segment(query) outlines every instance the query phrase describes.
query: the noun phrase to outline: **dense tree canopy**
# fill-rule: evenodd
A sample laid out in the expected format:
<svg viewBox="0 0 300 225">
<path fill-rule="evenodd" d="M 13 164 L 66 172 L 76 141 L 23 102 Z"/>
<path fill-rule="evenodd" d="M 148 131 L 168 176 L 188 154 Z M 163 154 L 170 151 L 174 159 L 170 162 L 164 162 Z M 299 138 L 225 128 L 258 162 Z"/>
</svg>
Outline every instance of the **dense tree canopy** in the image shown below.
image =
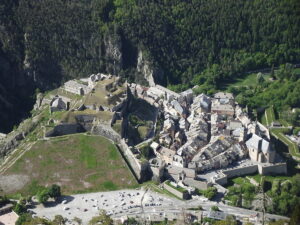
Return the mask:
<svg viewBox="0 0 300 225">
<path fill-rule="evenodd" d="M 49 89 L 58 85 L 63 81 L 75 77 L 80 77 L 99 72 L 116 73 L 126 77 L 131 81 L 141 81 L 137 69 L 137 51 L 141 49 L 152 66 L 162 71 L 160 79 L 161 83 L 179 91 L 195 85 L 200 85 L 199 91 L 210 92 L 221 88 L 224 81 L 233 79 L 246 71 L 288 63 L 296 63 L 300 61 L 300 2 L 296 0 L 257 0 L 253 1 L 235 0 L 174 0 L 170 1 L 162 0 L 56 0 L 2 0 L 0 4 L 0 77 L 2 79 L 0 87 L 0 101 L 9 100 L 0 105 L 0 112 L 10 111 L 12 116 L 0 114 L 1 121 L 13 121 L 13 117 L 22 116 L 22 110 L 28 110 L 29 106 L 24 107 L 24 102 L 29 102 L 29 95 L 34 93 L 34 88 Z M 27 84 L 29 91 L 25 93 L 22 88 Z M 280 73 L 278 79 L 282 79 L 286 74 Z M 121 57 L 113 55 L 120 50 Z M 295 101 L 291 95 L 288 101 Z M 30 87 L 26 81 L 34 85 Z"/>
<path fill-rule="evenodd" d="M 233 1 L 204 0 L 198 1 L 193 0 L 183 1 L 176 0 L 172 1 L 153 1 L 115 0 L 115 20 L 123 30 L 126 37 L 148 49 L 155 60 L 165 70 L 168 81 L 172 83 L 188 83 L 198 74 L 205 69 L 217 64 L 220 70 L 206 78 L 202 82 L 209 78 L 213 82 L 226 78 L 238 72 L 289 62 L 299 61 L 299 40 L 300 36 L 299 27 L 300 2 L 296 0 L 272 1 L 245 1 L 241 0 Z"/>
<path fill-rule="evenodd" d="M 219 0 L 184 1 L 176 0 L 172 1 L 154 0 L 141 1 L 135 0 L 94 0 L 84 1 L 80 0 L 72 1 L 45 0 L 41 1 L 29 0 L 18 0 L 10 1 L 6 0 L 0 5 L 1 15 L 1 22 L 9 21 L 5 27 L 10 30 L 6 33 L 14 38 L 15 42 L 9 43 L 2 41 L 2 51 L 11 52 L 13 57 L 21 63 L 24 59 L 24 53 L 30 62 L 34 63 L 45 76 L 79 76 L 89 72 L 105 70 L 107 62 L 104 57 L 103 46 L 103 38 L 111 30 L 116 35 L 121 35 L 125 46 L 129 41 L 135 46 L 147 50 L 156 63 L 164 69 L 167 83 L 188 83 L 206 68 L 213 67 L 214 74 L 209 82 L 213 82 L 226 78 L 234 73 L 289 62 L 300 61 L 300 33 L 299 29 L 300 21 L 300 4 L 298 0 L 268 1 Z M 219 69 L 215 71 L 214 63 L 218 65 Z M 126 47 L 127 51 L 133 50 Z"/>
</svg>

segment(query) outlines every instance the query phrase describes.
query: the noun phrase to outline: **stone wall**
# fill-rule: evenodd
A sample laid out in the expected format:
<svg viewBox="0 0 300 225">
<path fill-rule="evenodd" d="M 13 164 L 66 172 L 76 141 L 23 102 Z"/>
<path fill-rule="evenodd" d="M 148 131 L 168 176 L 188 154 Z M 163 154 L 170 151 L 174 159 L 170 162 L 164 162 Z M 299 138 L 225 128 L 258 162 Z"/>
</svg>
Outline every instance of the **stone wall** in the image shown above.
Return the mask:
<svg viewBox="0 0 300 225">
<path fill-rule="evenodd" d="M 258 170 L 258 166 L 256 165 L 251 165 L 253 166 L 242 167 L 234 169 L 230 169 L 222 172 L 226 175 L 227 175 L 227 178 L 230 178 L 240 176 L 256 173 Z"/>
<path fill-rule="evenodd" d="M 62 124 L 55 126 L 51 131 L 47 132 L 45 136 L 48 137 L 52 137 L 65 135 L 78 133 L 85 132 L 85 129 L 79 124 Z"/>
<path fill-rule="evenodd" d="M 286 163 L 276 163 L 278 164 L 268 165 L 259 165 L 258 168 L 259 174 L 266 175 L 284 174 L 287 174 L 287 167 Z"/>
<path fill-rule="evenodd" d="M 181 192 L 177 190 L 171 186 L 165 183 L 163 183 L 163 185 L 164 189 L 165 189 L 179 198 L 184 199 L 188 199 L 189 197 L 189 195 L 187 191 L 185 192 Z"/>
<path fill-rule="evenodd" d="M 244 167 L 233 169 L 226 170 L 222 172 L 224 175 L 214 179 L 214 182 L 223 185 L 227 184 L 227 179 L 229 178 L 246 175 L 250 174 L 257 173 L 257 172 L 262 175 L 272 175 L 283 174 L 287 174 L 287 167 L 286 163 L 278 163 L 276 164 L 261 164 Z"/>
<path fill-rule="evenodd" d="M 127 144 L 125 143 L 124 139 L 121 139 L 118 145 L 121 150 L 123 154 L 126 158 L 132 169 L 135 174 L 135 175 L 139 181 L 141 181 L 143 177 L 142 171 L 146 169 L 147 168 L 143 168 L 140 162 L 135 157 L 132 152 L 129 148 Z"/>
<path fill-rule="evenodd" d="M 123 156 L 124 157 L 125 157 L 127 162 L 131 168 L 134 174 L 138 181 L 142 182 L 145 177 L 146 179 L 148 172 L 150 169 L 149 163 L 145 162 L 146 163 L 142 163 L 137 159 L 136 159 L 132 152 L 129 148 L 128 146 L 118 133 L 111 128 L 110 126 L 102 124 L 97 124 L 92 127 L 91 132 L 92 134 L 96 135 L 100 135 L 105 137 L 109 139 L 118 144 L 117 144 Z"/>
<path fill-rule="evenodd" d="M 103 124 L 99 123 L 98 124 L 93 126 L 91 129 L 91 134 L 96 135 L 100 135 L 105 137 L 111 140 L 116 143 L 118 143 L 121 139 L 120 135 L 115 131 L 108 125 Z"/>
<path fill-rule="evenodd" d="M 214 180 L 214 182 L 220 185 L 226 185 L 228 181 L 227 176 L 228 175 L 224 175 L 224 176 L 219 177 Z"/>
</svg>

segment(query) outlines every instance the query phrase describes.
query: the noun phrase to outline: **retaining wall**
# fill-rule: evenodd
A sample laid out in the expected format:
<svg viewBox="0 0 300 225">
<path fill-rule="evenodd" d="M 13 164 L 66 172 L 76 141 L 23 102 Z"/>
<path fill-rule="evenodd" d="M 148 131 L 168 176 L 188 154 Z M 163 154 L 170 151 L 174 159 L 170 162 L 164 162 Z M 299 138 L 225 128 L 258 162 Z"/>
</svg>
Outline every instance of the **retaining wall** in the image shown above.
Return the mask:
<svg viewBox="0 0 300 225">
<path fill-rule="evenodd" d="M 177 190 L 171 186 L 165 183 L 163 183 L 163 185 L 164 189 L 165 189 L 179 198 L 184 199 L 188 199 L 189 197 L 189 195 L 187 191 L 185 192 L 181 192 Z"/>
<path fill-rule="evenodd" d="M 240 168 L 232 169 L 224 171 L 223 172 L 226 176 L 227 174 L 227 178 L 231 178 L 233 177 L 246 175 L 256 173 L 258 171 L 258 167 L 257 165 L 253 165 L 253 166 L 242 167 Z"/>
</svg>

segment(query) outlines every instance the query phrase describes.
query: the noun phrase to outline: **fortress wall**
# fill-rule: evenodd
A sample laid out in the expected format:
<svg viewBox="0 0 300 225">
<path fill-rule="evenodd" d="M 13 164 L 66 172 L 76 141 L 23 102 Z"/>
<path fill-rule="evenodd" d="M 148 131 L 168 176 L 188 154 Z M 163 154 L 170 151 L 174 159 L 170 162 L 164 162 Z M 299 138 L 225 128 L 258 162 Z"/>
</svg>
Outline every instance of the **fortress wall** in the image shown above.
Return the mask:
<svg viewBox="0 0 300 225">
<path fill-rule="evenodd" d="M 55 126 L 51 131 L 47 132 L 45 136 L 48 137 L 52 137 L 65 135 L 78 133 L 83 132 L 85 131 L 83 127 L 81 125 L 77 124 L 62 124 Z"/>
<path fill-rule="evenodd" d="M 125 143 L 124 139 L 121 139 L 120 135 L 116 132 L 109 126 L 101 124 L 99 124 L 94 126 L 91 130 L 91 133 L 95 135 L 100 135 L 105 137 L 111 140 L 116 143 L 118 143 L 118 146 L 123 156 L 126 157 L 126 160 L 130 167 L 131 167 L 132 171 L 137 179 L 140 181 L 142 177 L 142 171 L 146 169 L 139 162 L 134 156 L 132 152 L 129 148 L 127 144 Z"/>
<path fill-rule="evenodd" d="M 146 169 L 144 168 L 143 168 L 139 161 L 135 158 L 132 152 L 129 148 L 127 144 L 125 143 L 124 139 L 121 139 L 118 145 L 121 150 L 122 151 L 124 156 L 125 156 L 133 171 L 138 180 L 140 181 L 142 177 L 142 170 Z"/>
<path fill-rule="evenodd" d="M 223 185 L 227 184 L 228 180 L 226 174 L 225 176 L 215 179 L 215 183 L 220 184 L 218 185 Z"/>
<path fill-rule="evenodd" d="M 244 175 L 256 173 L 258 170 L 258 166 L 256 165 L 251 165 L 253 166 L 244 167 L 223 171 L 224 174 L 227 175 L 227 178 L 230 178 L 238 176 L 242 176 Z"/>
<path fill-rule="evenodd" d="M 109 126 L 104 124 L 98 123 L 100 124 L 94 125 L 91 129 L 91 134 L 96 135 L 100 135 L 105 137 L 111 140 L 116 143 L 118 143 L 119 142 L 121 138 L 120 135 Z"/>
<path fill-rule="evenodd" d="M 189 196 L 185 193 L 187 192 L 181 192 L 170 186 L 165 183 L 163 183 L 163 185 L 164 189 L 165 189 L 179 198 L 183 199 L 187 199 L 188 197 Z"/>
<path fill-rule="evenodd" d="M 259 173 L 263 175 L 267 175 L 282 174 L 287 174 L 287 167 L 286 163 L 276 163 L 278 164 L 263 166 L 264 165 L 259 165 L 258 168 Z"/>
<path fill-rule="evenodd" d="M 215 182 L 221 185 L 223 185 L 227 184 L 227 179 L 229 178 L 246 175 L 249 174 L 257 173 L 264 175 L 286 174 L 287 174 L 287 167 L 286 163 L 278 163 L 276 164 L 268 165 L 264 165 L 258 164 L 260 165 L 255 165 L 233 169 L 223 171 L 224 177 L 217 178 L 216 177 Z"/>
</svg>

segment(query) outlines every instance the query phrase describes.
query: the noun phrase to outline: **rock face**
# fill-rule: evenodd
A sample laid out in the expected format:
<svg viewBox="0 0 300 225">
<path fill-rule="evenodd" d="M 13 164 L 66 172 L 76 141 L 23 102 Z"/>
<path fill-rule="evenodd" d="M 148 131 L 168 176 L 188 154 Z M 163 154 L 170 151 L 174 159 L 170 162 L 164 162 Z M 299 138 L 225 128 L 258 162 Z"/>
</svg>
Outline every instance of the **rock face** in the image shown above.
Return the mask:
<svg viewBox="0 0 300 225">
<path fill-rule="evenodd" d="M 163 71 L 159 68 L 154 66 L 152 62 L 148 59 L 146 57 L 142 50 L 139 50 L 137 60 L 137 72 L 142 74 L 144 79 L 147 80 L 148 83 L 150 87 L 163 82 Z"/>
<path fill-rule="evenodd" d="M 18 131 L 18 130 L 16 131 L 11 133 L 4 139 L 0 141 L 0 158 L 4 157 L 5 156 L 13 150 L 19 145 L 20 141 L 22 141 L 25 137 L 29 131 L 30 130 L 22 131 Z"/>
<path fill-rule="evenodd" d="M 150 87 L 151 86 L 155 86 L 154 73 L 154 72 L 150 65 L 150 62 L 144 58 L 143 53 L 141 50 L 138 52 L 137 65 L 137 72 L 138 72 L 144 75 L 143 76 L 147 81 Z"/>
<path fill-rule="evenodd" d="M 123 66 L 122 53 L 122 43 L 120 38 L 119 35 L 115 34 L 109 34 L 105 37 L 104 41 L 105 51 L 105 57 L 107 62 L 106 64 L 106 68 L 107 72 L 114 75 L 118 74 L 121 70 Z"/>
</svg>

